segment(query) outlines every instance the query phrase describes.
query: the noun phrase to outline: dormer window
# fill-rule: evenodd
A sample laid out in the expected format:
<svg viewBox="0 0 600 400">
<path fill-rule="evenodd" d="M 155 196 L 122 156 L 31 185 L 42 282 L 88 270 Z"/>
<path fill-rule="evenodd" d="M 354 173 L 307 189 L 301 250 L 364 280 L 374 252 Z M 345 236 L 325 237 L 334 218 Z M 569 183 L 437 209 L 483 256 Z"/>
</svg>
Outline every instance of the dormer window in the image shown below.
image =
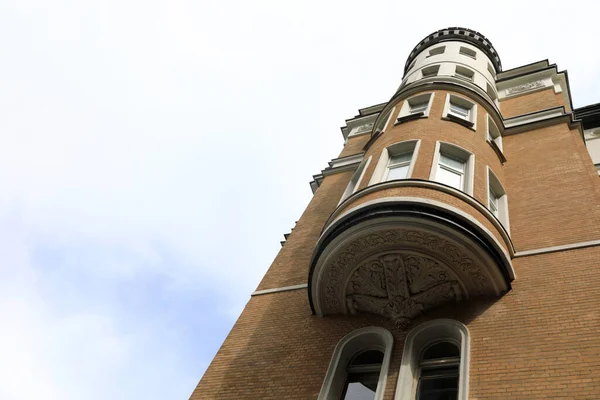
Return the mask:
<svg viewBox="0 0 600 400">
<path fill-rule="evenodd" d="M 455 76 L 462 79 L 469 81 L 473 81 L 474 76 L 474 72 L 471 70 L 467 68 L 461 66 L 457 66 L 455 70 Z"/>
<path fill-rule="evenodd" d="M 460 46 L 459 54 L 463 55 L 476 59 L 476 52 L 469 48 Z"/>
<path fill-rule="evenodd" d="M 445 46 L 441 46 L 430 50 L 428 56 L 429 57 L 436 55 L 443 54 L 445 51 Z"/>
</svg>

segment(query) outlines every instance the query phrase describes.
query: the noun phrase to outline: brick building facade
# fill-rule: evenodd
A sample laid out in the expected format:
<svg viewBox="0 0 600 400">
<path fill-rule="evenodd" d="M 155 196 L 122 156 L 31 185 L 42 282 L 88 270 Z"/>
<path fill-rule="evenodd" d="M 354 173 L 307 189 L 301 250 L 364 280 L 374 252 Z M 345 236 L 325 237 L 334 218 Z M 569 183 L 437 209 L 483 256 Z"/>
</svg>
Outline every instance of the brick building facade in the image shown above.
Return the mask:
<svg viewBox="0 0 600 400">
<path fill-rule="evenodd" d="M 573 110 L 567 74 L 545 60 L 505 71 L 492 44 L 480 33 L 462 28 L 449 28 L 433 33 L 418 44 L 407 59 L 402 83 L 390 101 L 363 109 L 341 129 L 346 143 L 341 153 L 311 184 L 314 196 L 193 393 L 190 399 L 499 399 L 600 399 L 600 182 L 596 166 L 600 161 L 600 104 Z"/>
</svg>

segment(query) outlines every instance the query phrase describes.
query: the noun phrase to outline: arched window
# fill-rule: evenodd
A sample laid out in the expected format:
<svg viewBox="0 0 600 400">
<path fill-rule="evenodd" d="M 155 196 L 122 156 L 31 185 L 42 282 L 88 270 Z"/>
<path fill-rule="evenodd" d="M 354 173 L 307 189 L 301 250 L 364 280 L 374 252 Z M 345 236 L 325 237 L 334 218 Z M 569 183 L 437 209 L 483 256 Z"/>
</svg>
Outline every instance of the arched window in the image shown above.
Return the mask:
<svg viewBox="0 0 600 400">
<path fill-rule="evenodd" d="M 348 334 L 336 345 L 318 400 L 379 400 L 383 398 L 393 344 L 393 337 L 389 331 L 378 327 L 369 327 L 359 329 Z"/>
<path fill-rule="evenodd" d="M 465 325 L 457 321 L 448 319 L 440 319 L 423 323 L 409 332 L 406 338 L 396 392 L 396 400 L 468 400 L 469 350 L 469 332 Z"/>
</svg>

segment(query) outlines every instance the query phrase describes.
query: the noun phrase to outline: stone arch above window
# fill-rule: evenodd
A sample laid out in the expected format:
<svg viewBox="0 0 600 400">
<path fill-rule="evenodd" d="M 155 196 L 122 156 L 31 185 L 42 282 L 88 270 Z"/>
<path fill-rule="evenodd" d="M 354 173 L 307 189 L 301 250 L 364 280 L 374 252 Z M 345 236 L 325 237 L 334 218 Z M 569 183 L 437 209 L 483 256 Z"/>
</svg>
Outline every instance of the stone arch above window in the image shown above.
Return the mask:
<svg viewBox="0 0 600 400">
<path fill-rule="evenodd" d="M 396 389 L 395 400 L 413 400 L 417 398 L 423 364 L 435 364 L 437 358 L 446 363 L 453 361 L 457 366 L 455 372 L 458 376 L 456 400 L 468 400 L 470 338 L 469 331 L 465 325 L 457 321 L 449 319 L 437 319 L 420 324 L 410 331 L 406 337 L 399 376 Z M 458 350 L 458 355 L 450 351 L 453 346 Z"/>
<path fill-rule="evenodd" d="M 394 339 L 389 331 L 380 327 L 366 327 L 353 331 L 339 341 L 334 350 L 328 370 L 318 398 L 320 400 L 339 400 L 346 393 L 353 381 L 360 381 L 362 376 L 368 380 L 364 389 L 374 389 L 374 399 L 379 400 L 383 399 L 392 352 Z M 380 366 L 378 376 L 372 367 L 380 361 Z M 377 354 L 384 355 L 378 358 Z M 357 377 L 357 373 L 363 375 Z"/>
</svg>

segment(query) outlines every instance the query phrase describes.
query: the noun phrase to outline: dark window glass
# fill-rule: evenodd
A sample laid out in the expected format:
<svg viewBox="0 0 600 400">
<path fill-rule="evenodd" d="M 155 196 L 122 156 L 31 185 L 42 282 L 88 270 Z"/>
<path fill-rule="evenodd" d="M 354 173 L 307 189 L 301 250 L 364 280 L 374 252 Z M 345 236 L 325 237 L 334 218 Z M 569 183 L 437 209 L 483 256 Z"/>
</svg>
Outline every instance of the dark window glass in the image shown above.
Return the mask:
<svg viewBox="0 0 600 400">
<path fill-rule="evenodd" d="M 456 400 L 458 395 L 460 352 L 458 348 L 455 344 L 448 342 L 439 342 L 428 347 L 422 354 L 419 367 L 419 379 L 417 393 L 418 400 Z"/>
<path fill-rule="evenodd" d="M 341 398 L 344 400 L 373 400 L 376 392 L 383 356 L 383 352 L 375 350 L 369 350 L 358 354 L 349 362 L 347 369 L 347 379 L 345 388 Z"/>
</svg>

